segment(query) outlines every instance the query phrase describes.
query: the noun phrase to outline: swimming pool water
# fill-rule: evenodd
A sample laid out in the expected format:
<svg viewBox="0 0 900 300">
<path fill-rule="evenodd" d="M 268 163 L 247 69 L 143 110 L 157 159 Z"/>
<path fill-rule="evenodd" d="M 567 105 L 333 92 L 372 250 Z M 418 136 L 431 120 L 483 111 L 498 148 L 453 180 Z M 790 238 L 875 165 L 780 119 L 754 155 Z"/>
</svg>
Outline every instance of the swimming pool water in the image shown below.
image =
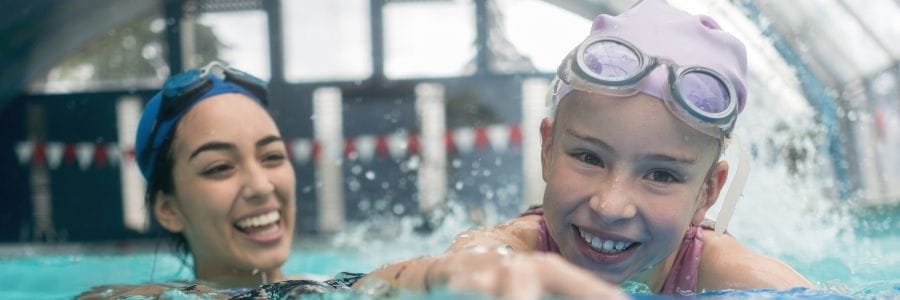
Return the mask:
<svg viewBox="0 0 900 300">
<path fill-rule="evenodd" d="M 132 284 L 191 279 L 191 272 L 165 247 L 160 247 L 156 255 L 152 244 L 125 250 L 107 247 L 100 250 L 83 246 L 60 247 L 32 246 L 6 247 L 0 259 L 0 294 L 1 299 L 68 299 L 91 287 L 106 284 Z M 869 299 L 900 299 L 900 244 L 900 238 L 892 233 L 859 236 L 846 244 L 822 245 L 831 248 L 827 257 L 811 260 L 801 257 L 781 257 L 803 274 L 820 286 L 821 290 L 753 291 L 715 291 L 699 294 L 703 298 L 777 299 L 782 298 L 842 299 L 849 297 Z M 449 242 L 451 234 L 439 232 L 428 237 L 411 233 L 392 239 L 377 239 L 362 243 L 355 238 L 368 230 L 340 235 L 328 241 L 301 239 L 284 269 L 287 274 L 308 273 L 332 276 L 342 271 L 366 272 L 384 263 L 407 257 L 438 251 Z M 472 298 L 478 295 L 438 291 L 426 298 L 435 299 Z M 640 284 L 627 284 L 623 287 L 638 298 L 654 298 Z M 331 299 L 353 299 L 360 295 L 337 294 L 327 297 Z M 410 293 L 401 295 L 401 299 L 422 298 L 421 294 Z"/>
</svg>

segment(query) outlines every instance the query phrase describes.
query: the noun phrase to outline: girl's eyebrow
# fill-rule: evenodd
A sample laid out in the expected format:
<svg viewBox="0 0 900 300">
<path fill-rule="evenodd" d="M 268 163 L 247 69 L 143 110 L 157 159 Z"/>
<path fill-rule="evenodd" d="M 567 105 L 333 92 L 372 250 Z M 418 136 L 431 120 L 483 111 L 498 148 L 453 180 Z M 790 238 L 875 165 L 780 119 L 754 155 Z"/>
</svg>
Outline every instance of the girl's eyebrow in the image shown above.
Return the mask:
<svg viewBox="0 0 900 300">
<path fill-rule="evenodd" d="M 614 153 L 615 152 L 612 146 L 611 146 L 605 142 L 598 138 L 589 136 L 590 135 L 580 133 L 569 127 L 566 128 L 566 133 L 576 138 L 595 145 L 596 146 L 601 148 L 605 151 Z"/>
<path fill-rule="evenodd" d="M 697 162 L 695 158 L 681 157 L 674 155 L 655 153 L 650 154 L 644 154 L 640 156 L 640 160 L 668 162 L 685 165 L 693 165 Z M 566 128 L 566 133 L 576 138 L 595 145 L 603 150 L 611 153 L 615 153 L 614 148 L 599 138 L 593 137 L 586 134 L 582 134 L 571 128 Z"/>
<path fill-rule="evenodd" d="M 696 159 L 686 158 L 680 157 L 676 157 L 664 154 L 646 154 L 641 156 L 641 160 L 653 161 L 668 162 L 685 165 L 693 165 L 696 163 Z"/>
</svg>

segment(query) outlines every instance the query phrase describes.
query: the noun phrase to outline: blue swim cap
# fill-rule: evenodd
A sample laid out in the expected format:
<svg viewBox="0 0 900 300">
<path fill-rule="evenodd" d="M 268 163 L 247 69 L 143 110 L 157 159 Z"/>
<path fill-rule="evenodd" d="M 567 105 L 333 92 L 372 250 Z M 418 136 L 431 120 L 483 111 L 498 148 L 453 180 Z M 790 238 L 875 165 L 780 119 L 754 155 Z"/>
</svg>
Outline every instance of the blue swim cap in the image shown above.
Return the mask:
<svg viewBox="0 0 900 300">
<path fill-rule="evenodd" d="M 166 140 L 170 138 L 173 133 L 175 127 L 183 116 L 196 104 L 202 100 L 216 95 L 228 93 L 238 93 L 246 96 L 265 106 L 264 101 L 247 89 L 235 83 L 223 80 L 214 76 L 209 76 L 211 87 L 208 91 L 193 99 L 179 111 L 175 112 L 174 116 L 164 120 L 159 120 L 159 124 L 155 124 L 161 111 L 163 100 L 164 89 L 156 93 L 146 105 L 141 116 L 138 126 L 135 144 L 135 157 L 140 170 L 145 179 L 149 181 L 153 178 L 154 167 L 158 158 L 160 149 Z M 154 133 L 154 124 L 157 128 Z"/>
</svg>

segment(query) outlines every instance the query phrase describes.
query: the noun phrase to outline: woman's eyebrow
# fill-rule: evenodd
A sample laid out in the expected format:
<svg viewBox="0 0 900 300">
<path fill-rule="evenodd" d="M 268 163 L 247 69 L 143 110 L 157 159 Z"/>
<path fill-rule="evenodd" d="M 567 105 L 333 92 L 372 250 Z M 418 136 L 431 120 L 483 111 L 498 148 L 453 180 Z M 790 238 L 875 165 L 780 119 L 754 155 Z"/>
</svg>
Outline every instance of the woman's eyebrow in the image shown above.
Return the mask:
<svg viewBox="0 0 900 300">
<path fill-rule="evenodd" d="M 233 144 L 224 142 L 217 141 L 213 141 L 204 144 L 199 147 L 190 154 L 189 161 L 195 157 L 200 153 L 204 151 L 222 151 L 235 149 L 235 146 Z"/>
<path fill-rule="evenodd" d="M 277 141 L 282 141 L 282 137 L 274 135 L 270 135 L 261 139 L 256 142 L 256 147 L 261 147 Z"/>
</svg>

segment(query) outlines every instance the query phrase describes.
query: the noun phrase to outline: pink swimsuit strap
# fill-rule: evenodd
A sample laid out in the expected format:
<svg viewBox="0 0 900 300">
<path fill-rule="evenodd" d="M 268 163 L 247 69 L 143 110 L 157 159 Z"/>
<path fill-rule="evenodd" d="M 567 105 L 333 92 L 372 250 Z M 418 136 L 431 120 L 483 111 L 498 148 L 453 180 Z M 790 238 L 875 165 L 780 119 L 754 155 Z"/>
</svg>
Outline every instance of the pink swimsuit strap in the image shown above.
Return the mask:
<svg viewBox="0 0 900 300">
<path fill-rule="evenodd" d="M 695 293 L 696 289 L 699 266 L 703 245 L 703 229 L 712 229 L 712 226 L 704 223 L 700 225 L 692 225 L 686 232 L 673 264 L 665 280 L 660 293 L 664 295 L 689 295 Z M 543 216 L 543 210 L 541 206 L 535 206 L 530 208 L 519 216 L 536 215 L 541 216 L 537 250 L 543 252 L 548 252 L 559 253 L 559 249 L 557 245 L 550 235 L 549 231 Z"/>
</svg>

